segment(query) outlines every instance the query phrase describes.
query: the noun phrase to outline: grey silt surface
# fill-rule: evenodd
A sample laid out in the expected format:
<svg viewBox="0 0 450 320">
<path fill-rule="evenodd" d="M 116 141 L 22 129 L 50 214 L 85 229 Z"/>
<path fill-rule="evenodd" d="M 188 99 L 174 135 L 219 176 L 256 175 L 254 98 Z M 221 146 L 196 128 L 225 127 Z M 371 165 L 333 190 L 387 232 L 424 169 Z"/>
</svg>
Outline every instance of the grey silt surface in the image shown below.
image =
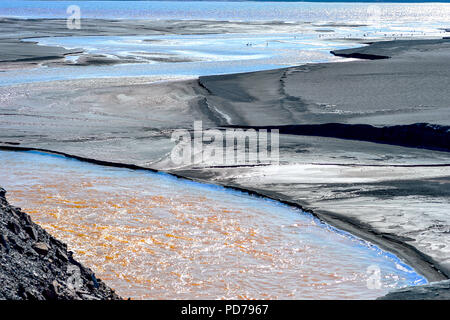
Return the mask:
<svg viewBox="0 0 450 320">
<path fill-rule="evenodd" d="M 208 162 L 184 167 L 174 166 L 168 157 L 175 143 L 170 140 L 172 130 L 183 128 L 191 129 L 194 120 L 202 120 L 205 128 L 228 125 L 245 126 L 273 126 L 291 124 L 319 124 L 333 122 L 347 124 L 368 124 L 376 126 L 405 125 L 421 122 L 448 126 L 450 122 L 450 97 L 447 93 L 450 77 L 448 40 L 421 41 L 386 42 L 372 47 L 370 54 L 391 54 L 389 59 L 308 65 L 276 70 L 167 82 L 155 82 L 148 78 L 95 79 L 26 84 L 0 88 L 0 142 L 4 146 L 41 148 L 99 160 L 132 164 L 173 173 L 190 178 L 249 190 L 311 210 L 324 220 L 387 248 L 408 262 L 430 280 L 442 280 L 450 275 L 449 201 L 450 195 L 450 157 L 448 152 L 333 138 L 296 135 L 280 135 L 280 166 L 215 168 Z"/>
</svg>

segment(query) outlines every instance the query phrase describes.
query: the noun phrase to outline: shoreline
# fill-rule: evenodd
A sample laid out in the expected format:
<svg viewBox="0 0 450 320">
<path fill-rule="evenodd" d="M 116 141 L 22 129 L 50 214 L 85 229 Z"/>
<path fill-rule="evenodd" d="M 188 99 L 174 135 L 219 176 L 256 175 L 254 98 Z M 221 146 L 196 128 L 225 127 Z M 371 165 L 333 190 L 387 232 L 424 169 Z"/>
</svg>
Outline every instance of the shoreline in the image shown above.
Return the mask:
<svg viewBox="0 0 450 320">
<path fill-rule="evenodd" d="M 445 269 L 430 257 L 424 254 L 395 236 L 379 234 L 368 226 L 361 224 L 360 222 L 337 215 L 333 216 L 333 213 L 320 210 L 316 211 L 306 208 L 301 202 L 284 198 L 279 195 L 262 190 L 255 190 L 242 188 L 236 185 L 217 184 L 210 181 L 195 177 L 176 174 L 169 171 L 157 170 L 132 164 L 128 164 L 111 162 L 82 157 L 61 152 L 36 148 L 25 148 L 14 146 L 0 146 L 1 151 L 19 152 L 34 151 L 58 155 L 84 162 L 109 167 L 148 171 L 156 173 L 165 173 L 180 179 L 208 184 L 217 185 L 232 190 L 238 191 L 259 197 L 273 200 L 294 207 L 311 214 L 319 220 L 362 239 L 368 241 L 393 254 L 407 263 L 430 282 L 440 281 L 450 279 L 450 271 Z"/>
<path fill-rule="evenodd" d="M 377 122 L 365 121 L 361 122 L 343 121 L 330 121 L 326 118 L 299 124 L 281 123 L 277 125 L 263 124 L 257 123 L 267 121 L 256 116 L 256 123 L 250 118 L 234 118 L 241 124 L 221 125 L 225 128 L 256 129 L 280 129 L 280 134 L 348 139 L 349 143 L 360 140 L 384 144 L 403 146 L 410 148 L 423 148 L 448 152 L 450 146 L 448 142 L 448 123 L 436 125 L 432 122 L 420 121 L 423 123 L 394 123 L 383 126 Z M 368 46 L 334 51 L 334 55 L 364 59 L 356 61 L 350 61 L 339 66 L 332 62 L 292 67 L 282 69 L 247 73 L 243 74 L 200 77 L 199 81 L 201 86 L 214 98 L 213 103 L 224 103 L 227 110 L 232 112 L 249 106 L 252 100 L 263 100 L 252 97 L 252 93 L 249 89 L 254 90 L 257 84 L 247 86 L 241 78 L 248 82 L 257 81 L 255 76 L 259 74 L 263 76 L 279 75 L 282 91 L 286 88 L 286 75 L 293 74 L 298 70 L 300 75 L 307 75 L 313 71 L 321 71 L 329 67 L 341 70 L 347 70 L 352 66 L 362 65 L 367 66 L 374 61 L 402 61 L 396 56 L 404 57 L 410 54 L 410 47 L 417 45 L 432 51 L 442 43 L 446 48 L 450 43 L 445 38 L 440 40 L 409 40 L 381 41 L 372 43 Z M 423 263 L 438 271 L 438 276 L 430 282 L 450 278 L 450 268 L 441 264 L 414 246 L 406 242 L 412 240 L 394 233 L 379 231 L 368 223 L 357 218 L 333 211 L 333 209 L 323 209 L 318 206 L 311 205 L 308 197 L 304 198 L 288 193 L 287 189 L 279 193 L 268 181 L 267 186 L 251 182 L 244 182 L 232 183 L 240 173 L 215 173 L 206 166 L 200 169 L 187 167 L 185 176 L 183 170 L 176 171 L 184 176 L 200 178 L 203 182 L 213 181 L 222 185 L 235 187 L 246 192 L 250 191 L 290 205 L 299 206 L 302 210 L 312 212 L 322 220 L 328 223 L 372 242 L 378 244 L 409 262 L 414 267 Z M 412 136 L 423 136 L 424 132 L 413 132 L 415 127 L 419 127 L 442 130 L 442 145 L 438 147 L 419 143 L 413 144 L 405 142 Z M 368 167 L 415 167 L 415 164 L 394 164 L 389 162 L 381 164 L 367 163 L 368 164 L 355 163 L 323 162 L 314 165 L 324 165 Z M 243 92 L 236 93 L 229 98 L 222 98 L 229 93 L 219 87 L 224 84 L 238 88 L 244 86 Z M 293 86 L 290 91 L 285 94 L 287 100 L 303 103 L 304 91 L 293 97 L 289 95 Z M 419 167 L 428 166 L 443 166 L 448 167 L 448 161 L 444 163 L 419 165 Z M 396 130 L 399 134 L 394 140 L 390 140 Z M 369 72 L 376 69 L 372 66 Z M 443 116 L 442 120 L 450 120 Z M 239 81 L 235 83 L 231 85 L 232 81 Z M 320 78 L 314 78 L 317 82 Z M 436 138 L 432 138 L 434 144 Z"/>
<path fill-rule="evenodd" d="M 29 300 L 122 300 L 119 296 L 101 280 L 95 276 L 94 272 L 73 258 L 73 252 L 68 249 L 65 243 L 55 238 L 39 225 L 33 222 L 30 216 L 19 208 L 12 205 L 6 200 L 6 191 L 0 187 L 0 252 L 5 253 L 0 256 L 0 279 L 2 286 L 0 293 L 0 300 L 16 300 L 20 299 Z"/>
</svg>

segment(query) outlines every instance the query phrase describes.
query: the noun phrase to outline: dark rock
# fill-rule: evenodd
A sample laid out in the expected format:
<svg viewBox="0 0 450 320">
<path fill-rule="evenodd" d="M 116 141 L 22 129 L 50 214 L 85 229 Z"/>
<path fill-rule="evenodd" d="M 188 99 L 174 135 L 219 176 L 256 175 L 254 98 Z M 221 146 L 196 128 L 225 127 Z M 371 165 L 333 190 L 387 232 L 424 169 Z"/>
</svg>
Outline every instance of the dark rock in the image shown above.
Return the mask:
<svg viewBox="0 0 450 320">
<path fill-rule="evenodd" d="M 100 299 L 94 296 L 87 294 L 83 294 L 81 295 L 84 300 L 100 300 Z"/>
<path fill-rule="evenodd" d="M 16 240 L 19 238 L 15 238 L 10 236 L 9 238 L 8 236 L 9 242 L 11 245 L 11 247 L 17 251 L 22 254 L 25 250 L 23 246 Z"/>
<path fill-rule="evenodd" d="M 39 242 L 32 245 L 33 249 L 38 253 L 42 255 L 47 255 L 49 248 L 46 243 L 41 242 Z"/>
<path fill-rule="evenodd" d="M 20 297 L 26 300 L 39 300 L 40 296 L 37 292 L 31 289 L 25 288 L 21 285 L 19 288 L 18 293 Z"/>
<path fill-rule="evenodd" d="M 32 226 L 31 227 L 32 222 L 30 216 L 26 214 L 24 214 L 20 211 L 20 207 L 18 210 L 22 213 L 20 216 L 21 219 L 29 226 L 26 226 L 34 230 Z"/>
<path fill-rule="evenodd" d="M 5 190 L 0 187 L 0 299 L 29 300 L 81 300 L 85 299 L 94 300 L 111 300 L 121 299 L 115 292 L 95 277 L 91 269 L 85 267 L 73 258 L 72 253 L 67 251 L 67 245 L 51 236 L 43 229 L 32 221 L 30 217 L 18 208 L 9 205 L 5 197 Z M 74 280 L 70 270 L 81 270 Z M 77 285 L 75 289 L 71 284 L 73 279 Z"/>
<path fill-rule="evenodd" d="M 57 258 L 64 262 L 67 262 L 68 261 L 68 257 L 66 253 L 60 249 L 58 249 L 57 248 L 56 253 Z"/>
<path fill-rule="evenodd" d="M 99 283 L 96 278 L 94 274 L 91 275 L 92 281 L 94 288 L 98 288 L 99 287 Z"/>
<path fill-rule="evenodd" d="M 5 247 L 6 252 L 9 252 L 10 248 L 10 247 L 8 243 L 7 237 L 3 235 L 0 235 L 0 244 L 4 249 Z"/>
<path fill-rule="evenodd" d="M 38 235 L 36 231 L 31 225 L 28 225 L 24 227 L 25 232 L 34 240 L 37 241 L 38 239 Z"/>
<path fill-rule="evenodd" d="M 15 234 L 18 235 L 20 232 L 20 228 L 18 224 L 13 221 L 9 221 L 7 225 L 7 228 Z"/>
<path fill-rule="evenodd" d="M 57 293 L 56 291 L 55 293 L 55 287 L 54 289 L 51 285 L 50 287 L 45 289 L 44 288 L 43 295 L 46 300 L 56 300 L 58 296 Z"/>
</svg>

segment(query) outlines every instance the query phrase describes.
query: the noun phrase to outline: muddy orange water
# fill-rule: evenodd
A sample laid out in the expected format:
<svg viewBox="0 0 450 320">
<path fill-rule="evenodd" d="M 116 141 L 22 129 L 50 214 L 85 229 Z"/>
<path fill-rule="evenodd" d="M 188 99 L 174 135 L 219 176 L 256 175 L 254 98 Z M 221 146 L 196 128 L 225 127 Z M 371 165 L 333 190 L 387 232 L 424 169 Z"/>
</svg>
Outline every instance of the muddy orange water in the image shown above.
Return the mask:
<svg viewBox="0 0 450 320">
<path fill-rule="evenodd" d="M 13 205 L 20 206 L 50 233 L 67 243 L 77 259 L 94 270 L 97 275 L 122 296 L 140 299 L 258 298 L 263 299 L 336 298 L 340 299 L 375 298 L 394 288 L 425 283 L 425 279 L 393 255 L 357 238 L 322 223 L 308 214 L 277 202 L 218 187 L 181 180 L 168 175 L 93 165 L 62 157 L 34 152 L 8 152 L 0 151 L 1 170 L 0 185 L 7 190 L 8 199 Z"/>
</svg>

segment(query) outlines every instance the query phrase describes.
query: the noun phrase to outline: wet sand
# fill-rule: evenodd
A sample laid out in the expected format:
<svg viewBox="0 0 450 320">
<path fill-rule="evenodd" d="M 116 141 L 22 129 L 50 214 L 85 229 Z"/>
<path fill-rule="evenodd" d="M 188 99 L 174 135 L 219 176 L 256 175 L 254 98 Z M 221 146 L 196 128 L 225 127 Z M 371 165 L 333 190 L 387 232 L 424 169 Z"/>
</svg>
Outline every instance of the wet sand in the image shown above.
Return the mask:
<svg viewBox="0 0 450 320">
<path fill-rule="evenodd" d="M 266 32 L 273 33 L 281 33 L 285 32 L 302 34 L 306 29 L 312 30 L 316 27 L 310 23 L 286 23 L 278 21 L 270 22 L 242 22 L 220 21 L 185 20 L 129 20 L 83 19 L 82 29 L 68 29 L 66 19 L 30 19 L 0 18 L 1 29 L 0 34 L 0 71 L 10 68 L 11 64 L 22 62 L 22 68 L 40 65 L 60 66 L 67 65 L 77 65 L 82 66 L 127 63 L 138 63 L 143 61 L 134 58 L 124 57 L 114 60 L 104 55 L 90 55 L 81 48 L 65 49 L 61 47 L 44 46 L 27 40 L 31 38 L 85 36 L 142 36 L 165 35 L 203 35 L 236 33 L 259 34 Z M 67 55 L 81 54 L 81 59 L 75 63 L 63 60 Z M 177 57 L 155 57 L 153 61 L 177 62 Z"/>
<path fill-rule="evenodd" d="M 449 70 L 443 66 L 448 65 L 450 40 L 405 40 L 382 42 L 358 49 L 335 51 L 336 54 L 361 52 L 374 55 L 392 55 L 390 59 L 371 61 L 365 60 L 342 63 L 313 64 L 297 67 L 245 74 L 208 77 L 201 77 L 200 81 L 211 93 L 207 100 L 211 104 L 220 106 L 231 118 L 231 123 L 224 124 L 260 126 L 268 125 L 342 123 L 365 124 L 380 126 L 419 123 L 427 123 L 449 125 L 450 113 L 450 96 L 446 94 L 449 83 Z"/>
<path fill-rule="evenodd" d="M 450 122 L 450 95 L 446 94 L 450 81 L 448 40 L 396 41 L 369 47 L 372 55 L 389 55 L 389 59 L 311 65 L 268 71 L 223 76 L 203 77 L 198 80 L 152 83 L 147 79 L 84 80 L 30 84 L 0 88 L 1 109 L 0 140 L 3 146 L 35 147 L 62 152 L 87 158 L 125 164 L 132 164 L 169 172 L 186 177 L 249 190 L 302 207 L 313 212 L 322 219 L 382 246 L 404 259 L 432 281 L 450 277 L 449 219 L 448 214 L 450 194 L 450 155 L 446 152 L 359 141 L 322 137 L 283 134 L 280 138 L 281 168 L 262 167 L 211 168 L 208 163 L 196 167 L 176 168 L 168 160 L 168 154 L 174 145 L 170 140 L 170 134 L 174 129 L 191 128 L 194 120 L 203 120 L 204 127 L 239 126 L 269 126 L 330 123 L 384 125 L 407 125 L 419 122 L 448 126 Z"/>
<path fill-rule="evenodd" d="M 405 256 L 404 248 L 416 250 L 419 258 L 429 262 L 445 275 L 436 275 L 438 279 L 450 275 L 449 219 L 448 212 L 450 195 L 449 190 L 450 158 L 448 153 L 396 146 L 398 136 L 386 135 L 385 145 L 339 138 L 348 124 L 362 124 L 376 127 L 427 123 L 443 130 L 443 146 L 448 150 L 449 145 L 448 126 L 450 122 L 450 96 L 446 94 L 450 79 L 448 64 L 448 40 L 396 41 L 379 43 L 362 49 L 365 54 L 389 56 L 389 59 L 310 65 L 267 72 L 199 78 L 200 83 L 208 91 L 207 102 L 228 115 L 230 120 L 221 122 L 236 126 L 261 127 L 286 125 L 340 123 L 340 127 L 332 128 L 326 132 L 325 137 L 313 137 L 325 135 L 316 128 L 309 133 L 309 137 L 293 132 L 280 138 L 280 168 L 260 167 L 241 169 L 237 168 L 219 169 L 208 168 L 184 170 L 181 174 L 209 179 L 251 190 L 311 209 L 326 220 L 358 233 L 368 233 L 390 247 L 397 254 Z M 353 139 L 364 140 L 367 129 L 363 127 L 353 135 Z M 350 49 L 346 53 L 356 53 L 359 49 Z M 417 135 L 426 135 L 425 130 Z"/>
</svg>

